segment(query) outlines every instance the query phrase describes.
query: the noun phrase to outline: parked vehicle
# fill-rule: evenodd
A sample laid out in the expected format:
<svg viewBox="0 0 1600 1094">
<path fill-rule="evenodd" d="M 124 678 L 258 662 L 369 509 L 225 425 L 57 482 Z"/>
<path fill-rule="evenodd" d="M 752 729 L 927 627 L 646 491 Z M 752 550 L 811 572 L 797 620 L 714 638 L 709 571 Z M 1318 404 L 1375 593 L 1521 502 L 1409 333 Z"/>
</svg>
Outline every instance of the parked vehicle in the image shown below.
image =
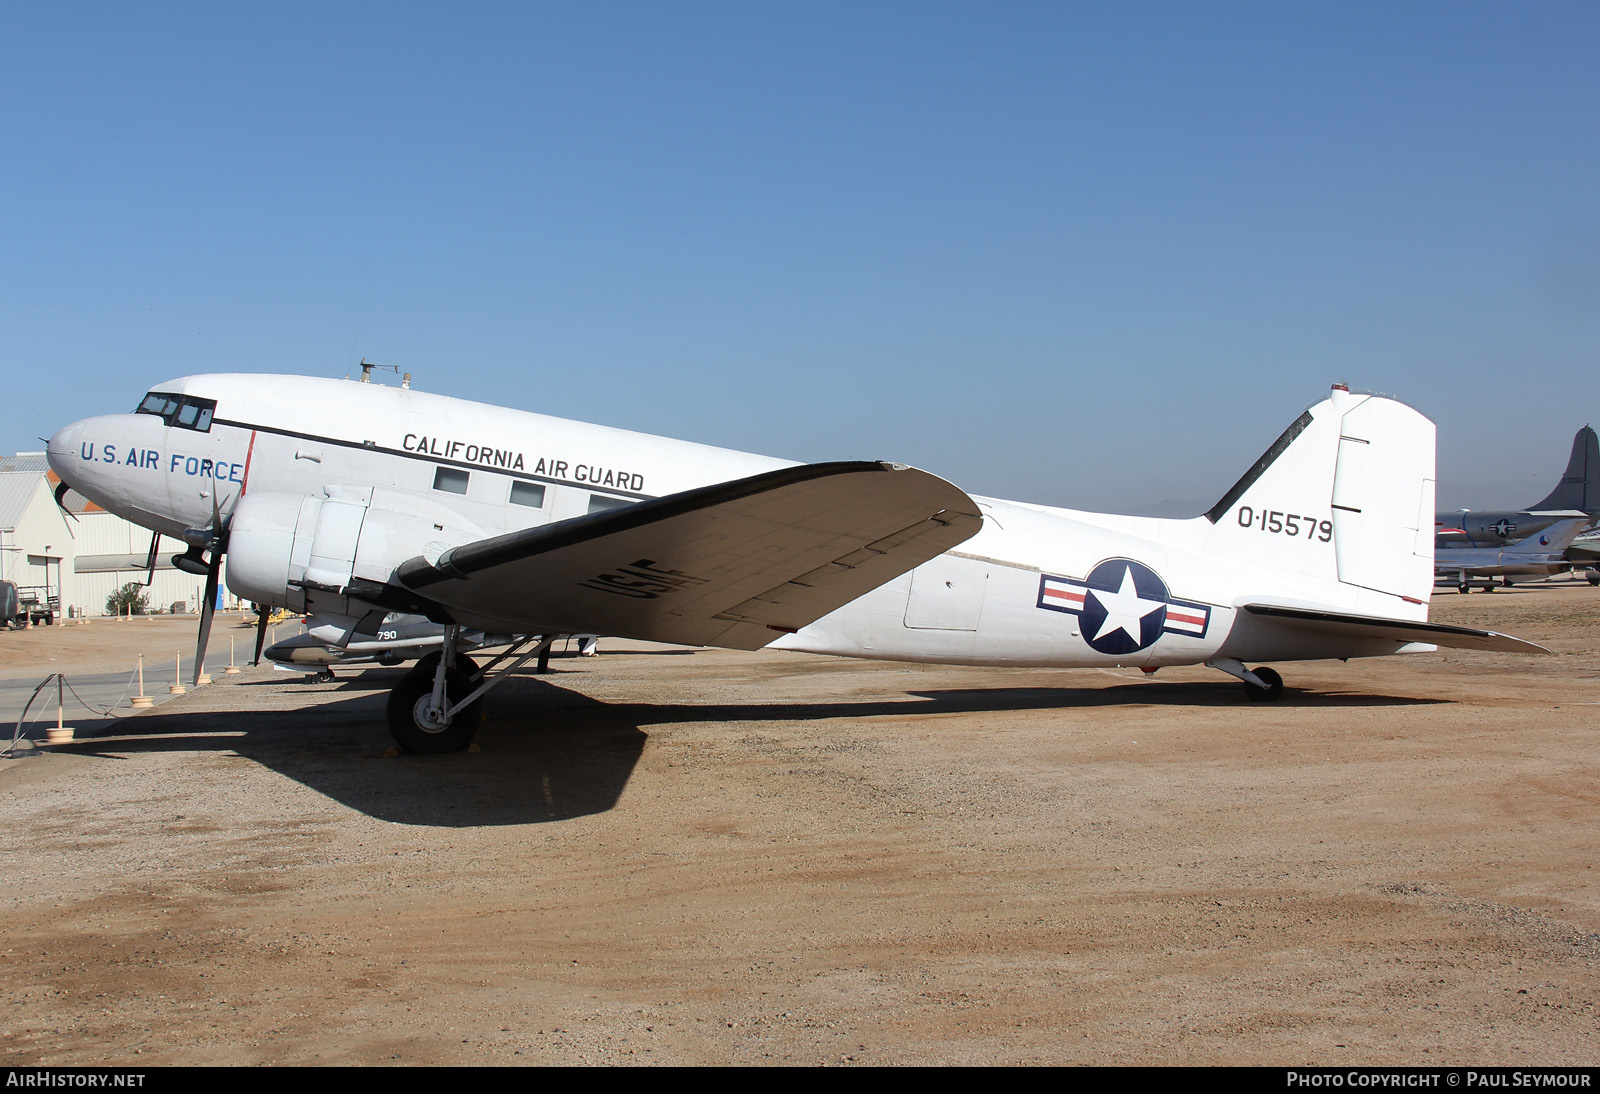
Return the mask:
<svg viewBox="0 0 1600 1094">
<path fill-rule="evenodd" d="M 0 625 L 19 629 L 27 625 L 27 618 L 23 613 L 17 586 L 9 581 L 0 581 Z"/>
<path fill-rule="evenodd" d="M 7 621 L 16 630 L 31 625 L 52 625 L 60 611 L 59 597 L 49 595 L 48 590 L 41 587 L 19 587 L 9 582 L 5 582 L 14 592 L 17 602 L 17 613 Z"/>
</svg>

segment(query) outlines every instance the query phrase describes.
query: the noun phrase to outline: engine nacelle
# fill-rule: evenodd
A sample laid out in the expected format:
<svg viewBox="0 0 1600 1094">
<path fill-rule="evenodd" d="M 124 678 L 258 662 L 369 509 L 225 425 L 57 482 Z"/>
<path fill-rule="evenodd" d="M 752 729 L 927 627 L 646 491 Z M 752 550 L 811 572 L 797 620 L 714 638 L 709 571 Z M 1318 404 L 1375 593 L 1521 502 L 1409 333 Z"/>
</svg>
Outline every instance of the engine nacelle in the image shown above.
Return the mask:
<svg viewBox="0 0 1600 1094">
<path fill-rule="evenodd" d="M 353 577 L 386 584 L 399 564 L 418 555 L 434 558 L 450 547 L 484 538 L 486 533 L 447 508 L 420 497 L 385 489 L 328 487 L 323 496 L 266 492 L 246 495 L 235 507 L 229 525 L 226 574 L 227 587 L 244 600 L 287 607 L 290 611 L 362 615 L 368 608 L 359 602 L 352 603 L 346 591 Z"/>
</svg>

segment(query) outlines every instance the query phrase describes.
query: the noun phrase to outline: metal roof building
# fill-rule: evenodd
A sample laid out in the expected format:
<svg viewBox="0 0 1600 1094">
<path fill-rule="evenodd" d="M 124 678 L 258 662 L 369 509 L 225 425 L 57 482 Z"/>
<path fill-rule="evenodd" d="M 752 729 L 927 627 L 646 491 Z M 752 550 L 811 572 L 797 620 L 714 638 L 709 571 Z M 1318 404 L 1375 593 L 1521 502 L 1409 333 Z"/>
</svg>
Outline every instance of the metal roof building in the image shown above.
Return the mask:
<svg viewBox="0 0 1600 1094">
<path fill-rule="evenodd" d="M 43 599 L 57 599 L 62 614 L 104 615 L 108 597 L 126 583 L 151 581 L 147 591 L 152 611 L 166 611 L 178 603 L 193 611 L 203 594 L 204 579 L 173 569 L 170 558 L 186 549 L 182 542 L 165 537 L 159 541 L 154 574 L 148 569 L 153 533 L 104 510 L 69 490 L 63 500 L 72 517 L 57 506 L 53 494 L 59 483 L 42 452 L 0 457 L 0 579 L 14 582 L 20 589 L 37 591 Z"/>
</svg>

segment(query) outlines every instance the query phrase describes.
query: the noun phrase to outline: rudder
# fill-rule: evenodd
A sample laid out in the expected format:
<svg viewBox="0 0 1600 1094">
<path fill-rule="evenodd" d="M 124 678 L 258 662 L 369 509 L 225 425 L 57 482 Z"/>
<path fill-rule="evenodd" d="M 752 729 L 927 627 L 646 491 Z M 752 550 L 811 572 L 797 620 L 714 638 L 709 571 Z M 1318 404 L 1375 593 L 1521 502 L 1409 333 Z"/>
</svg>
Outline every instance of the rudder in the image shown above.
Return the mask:
<svg viewBox="0 0 1600 1094">
<path fill-rule="evenodd" d="M 1433 585 L 1434 424 L 1420 413 L 1390 398 L 1353 394 L 1337 385 L 1329 398 L 1306 410 L 1205 517 L 1213 527 L 1209 547 L 1235 558 L 1354 587 L 1347 602 L 1365 599 L 1355 590 L 1369 590 L 1425 606 Z"/>
</svg>

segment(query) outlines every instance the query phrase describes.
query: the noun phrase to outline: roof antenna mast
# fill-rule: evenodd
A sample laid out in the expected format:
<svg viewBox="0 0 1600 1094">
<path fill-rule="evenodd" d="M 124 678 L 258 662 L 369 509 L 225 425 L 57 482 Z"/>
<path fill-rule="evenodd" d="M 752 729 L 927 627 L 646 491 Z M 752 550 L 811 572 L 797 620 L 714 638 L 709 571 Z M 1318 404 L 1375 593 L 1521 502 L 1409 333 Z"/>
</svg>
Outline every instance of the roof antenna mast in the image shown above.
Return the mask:
<svg viewBox="0 0 1600 1094">
<path fill-rule="evenodd" d="M 371 374 L 373 369 L 385 369 L 400 374 L 399 366 L 370 363 L 363 357 L 360 362 L 361 374 L 360 383 L 371 383 Z M 411 375 L 408 371 L 402 375 L 401 387 L 408 390 L 411 385 Z"/>
</svg>

